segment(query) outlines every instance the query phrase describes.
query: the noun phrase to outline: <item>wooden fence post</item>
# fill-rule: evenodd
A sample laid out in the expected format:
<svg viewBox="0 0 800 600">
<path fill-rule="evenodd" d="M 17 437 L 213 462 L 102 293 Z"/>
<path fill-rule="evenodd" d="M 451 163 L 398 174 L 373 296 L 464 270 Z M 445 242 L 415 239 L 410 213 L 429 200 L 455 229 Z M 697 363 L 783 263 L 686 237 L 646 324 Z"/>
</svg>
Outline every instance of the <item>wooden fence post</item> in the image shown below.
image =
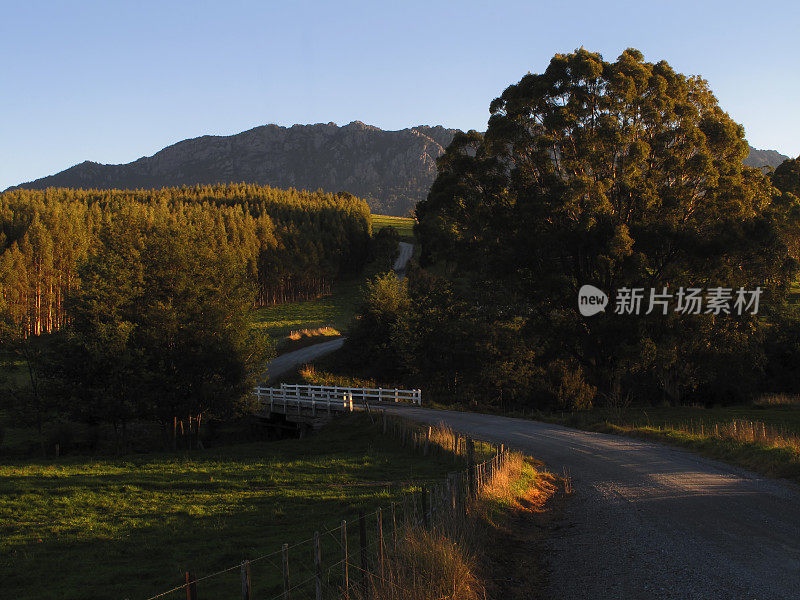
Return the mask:
<svg viewBox="0 0 800 600">
<path fill-rule="evenodd" d="M 313 536 L 314 554 L 315 582 L 316 600 L 322 600 L 322 576 L 321 553 L 320 536 L 318 531 L 315 531 Z"/>
<path fill-rule="evenodd" d="M 397 535 L 396 512 L 396 507 L 395 502 L 392 502 L 391 505 L 392 533 L 392 544 L 393 549 L 397 549 Z"/>
<path fill-rule="evenodd" d="M 432 428 L 429 425 L 426 430 L 424 449 L 424 455 L 427 456 L 429 452 L 429 448 L 430 444 Z"/>
<path fill-rule="evenodd" d="M 188 571 L 185 574 L 186 600 L 197 600 L 196 576 Z"/>
<path fill-rule="evenodd" d="M 359 515 L 360 561 L 362 574 L 361 583 L 362 591 L 365 597 L 369 596 L 368 566 L 367 561 L 367 538 L 366 521 L 364 512 L 360 510 Z"/>
<path fill-rule="evenodd" d="M 470 498 L 474 497 L 475 491 L 475 476 L 474 453 L 474 442 L 472 438 L 468 436 L 467 441 L 467 460 L 468 482 L 468 492 Z"/>
<path fill-rule="evenodd" d="M 376 513 L 377 521 L 377 528 L 376 532 L 377 536 L 377 547 L 379 570 L 381 580 L 383 580 L 385 575 L 384 572 L 384 546 L 382 509 L 378 508 Z"/>
<path fill-rule="evenodd" d="M 428 505 L 428 491 L 426 486 L 422 486 L 421 497 L 422 507 L 423 525 L 427 530 L 429 526 L 429 519 L 427 503 Z"/>
<path fill-rule="evenodd" d="M 288 543 L 284 543 L 282 546 L 282 560 L 283 582 L 283 600 L 289 600 L 290 596 L 289 590 L 290 586 L 289 572 Z"/>
<path fill-rule="evenodd" d="M 344 600 L 349 600 L 349 573 L 347 541 L 347 524 L 346 520 L 341 520 L 341 540 L 342 554 L 343 576 L 343 582 Z"/>
<path fill-rule="evenodd" d="M 250 564 L 248 560 L 244 560 L 241 565 L 241 573 L 242 595 L 242 600 L 251 600 L 251 585 Z"/>
</svg>

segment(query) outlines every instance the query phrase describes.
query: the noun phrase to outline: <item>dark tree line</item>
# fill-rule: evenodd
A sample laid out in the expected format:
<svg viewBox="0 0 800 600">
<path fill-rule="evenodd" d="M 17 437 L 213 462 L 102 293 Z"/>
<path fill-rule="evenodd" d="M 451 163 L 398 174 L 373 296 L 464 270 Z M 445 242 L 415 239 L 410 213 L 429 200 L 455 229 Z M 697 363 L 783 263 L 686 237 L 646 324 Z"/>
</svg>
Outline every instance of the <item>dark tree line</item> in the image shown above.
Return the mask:
<svg viewBox="0 0 800 600">
<path fill-rule="evenodd" d="M 370 214 L 365 202 L 347 194 L 311 193 L 240 184 L 236 185 L 202 186 L 140 191 L 112 191 L 52 189 L 44 191 L 17 190 L 0 195 L 0 311 L 7 312 L 26 334 L 36 335 L 60 329 L 68 318 L 64 300 L 80 289 L 79 267 L 99 247 L 98 235 L 104 225 L 114 221 L 123 208 L 149 223 L 167 223 L 201 238 L 217 252 L 230 252 L 235 258 L 235 267 L 255 284 L 254 304 L 263 305 L 316 297 L 329 290 L 332 281 L 343 274 L 359 272 L 369 252 Z"/>
</svg>

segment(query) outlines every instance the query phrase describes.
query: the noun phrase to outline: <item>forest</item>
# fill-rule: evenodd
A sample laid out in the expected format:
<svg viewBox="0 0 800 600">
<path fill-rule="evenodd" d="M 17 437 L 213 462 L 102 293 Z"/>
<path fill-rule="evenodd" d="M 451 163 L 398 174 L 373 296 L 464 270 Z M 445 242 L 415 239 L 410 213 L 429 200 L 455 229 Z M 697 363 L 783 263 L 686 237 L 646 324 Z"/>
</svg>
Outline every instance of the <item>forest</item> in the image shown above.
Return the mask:
<svg viewBox="0 0 800 600">
<path fill-rule="evenodd" d="M 342 274 L 358 272 L 367 258 L 370 232 L 370 212 L 365 202 L 348 194 L 311 193 L 251 185 L 237 184 L 134 191 L 53 189 L 41 191 L 17 190 L 0 194 L 0 311 L 17 324 L 26 336 L 57 331 L 69 319 L 64 301 L 80 287 L 79 268 L 91 254 L 99 252 L 99 232 L 121 216 L 146 222 L 144 233 L 161 223 L 192 231 L 209 244 L 215 252 L 232 252 L 239 268 L 256 287 L 254 305 L 259 306 L 316 297 L 328 291 L 331 283 Z"/>
</svg>

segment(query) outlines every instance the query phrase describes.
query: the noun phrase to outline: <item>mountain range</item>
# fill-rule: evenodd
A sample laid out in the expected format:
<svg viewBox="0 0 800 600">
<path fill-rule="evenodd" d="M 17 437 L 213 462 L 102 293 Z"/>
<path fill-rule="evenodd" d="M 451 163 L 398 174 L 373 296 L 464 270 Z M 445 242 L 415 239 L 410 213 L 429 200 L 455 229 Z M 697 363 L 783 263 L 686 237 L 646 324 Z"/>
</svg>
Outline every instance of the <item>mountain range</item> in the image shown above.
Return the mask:
<svg viewBox="0 0 800 600">
<path fill-rule="evenodd" d="M 39 189 L 58 187 L 108 189 L 115 188 L 154 188 L 170 186 L 234 182 L 259 183 L 281 188 L 320 189 L 330 192 L 346 191 L 366 199 L 373 212 L 401 216 L 409 213 L 418 201 L 424 198 L 436 175 L 436 160 L 450 143 L 457 130 L 423 125 L 396 131 L 388 131 L 357 121 L 339 127 L 334 123 L 290 126 L 264 125 L 230 136 L 206 136 L 180 141 L 154 154 L 126 164 L 112 165 L 86 161 L 58 173 L 16 186 L 20 188 Z M 773 150 L 752 149 L 744 164 L 759 167 L 775 167 L 788 157 Z"/>
</svg>

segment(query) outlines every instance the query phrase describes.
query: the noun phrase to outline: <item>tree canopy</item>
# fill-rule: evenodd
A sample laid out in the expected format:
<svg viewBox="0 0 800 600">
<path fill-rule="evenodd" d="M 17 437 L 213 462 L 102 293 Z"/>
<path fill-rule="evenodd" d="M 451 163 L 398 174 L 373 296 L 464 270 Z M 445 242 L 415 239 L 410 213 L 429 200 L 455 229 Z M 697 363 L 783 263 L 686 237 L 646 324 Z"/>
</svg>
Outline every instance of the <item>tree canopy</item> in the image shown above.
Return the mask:
<svg viewBox="0 0 800 600">
<path fill-rule="evenodd" d="M 668 289 L 713 287 L 763 289 L 762 308 L 779 305 L 797 268 L 788 248 L 797 230 L 766 176 L 741 164 L 748 152 L 743 129 L 723 111 L 704 79 L 677 74 L 666 62 L 648 63 L 637 50 L 628 49 L 613 63 L 597 54 L 583 49 L 554 56 L 544 74 L 528 74 L 492 102 L 487 132 L 459 134 L 438 162 L 439 173 L 427 199 L 417 206 L 417 232 L 422 244 L 422 264 L 460 282 L 461 297 L 475 307 L 482 322 L 508 323 L 519 320 L 518 329 L 542 381 L 545 372 L 580 371 L 608 398 L 623 393 L 657 389 L 674 396 L 710 381 L 733 381 L 728 374 L 752 370 L 757 361 L 761 315 L 685 314 L 616 315 L 611 309 L 587 319 L 577 312 L 578 289 L 589 283 L 611 294 L 611 307 L 622 288 Z"/>
<path fill-rule="evenodd" d="M 235 267 L 255 284 L 253 303 L 263 305 L 316 297 L 329 290 L 331 282 L 340 276 L 358 272 L 369 256 L 370 214 L 365 202 L 348 194 L 310 193 L 241 184 L 129 191 L 50 189 L 43 191 L 16 190 L 0 194 L 0 312 L 8 312 L 26 333 L 37 334 L 58 330 L 69 318 L 64 309 L 64 299 L 79 289 L 78 269 L 97 246 L 99 231 L 125 211 L 149 223 L 168 224 L 204 240 L 218 251 L 235 257 Z"/>
</svg>

